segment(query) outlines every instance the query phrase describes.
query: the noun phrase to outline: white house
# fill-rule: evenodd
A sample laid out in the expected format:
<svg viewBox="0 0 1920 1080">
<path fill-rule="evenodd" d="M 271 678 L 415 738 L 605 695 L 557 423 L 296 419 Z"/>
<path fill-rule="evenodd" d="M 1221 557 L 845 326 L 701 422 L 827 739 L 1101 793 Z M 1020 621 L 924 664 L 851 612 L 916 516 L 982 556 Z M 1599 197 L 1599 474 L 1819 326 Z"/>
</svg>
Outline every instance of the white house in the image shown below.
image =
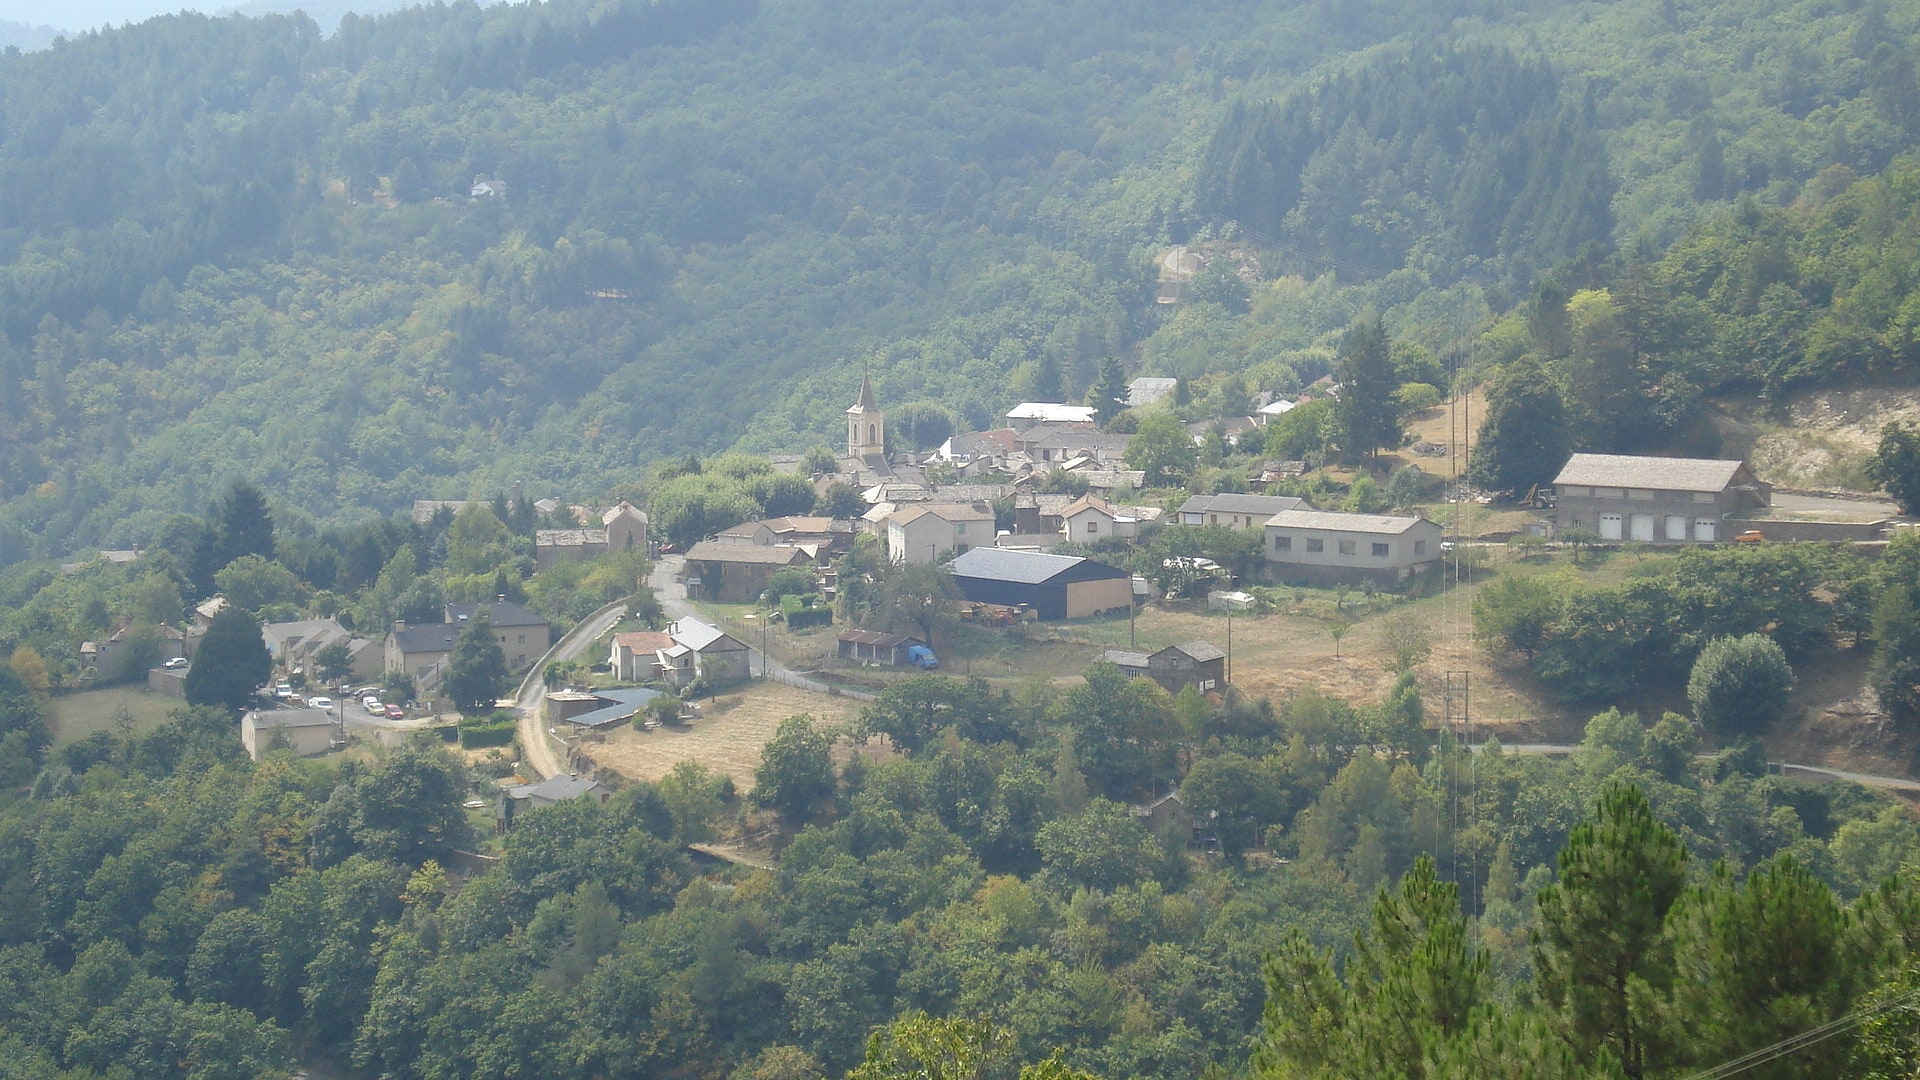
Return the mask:
<svg viewBox="0 0 1920 1080">
<path fill-rule="evenodd" d="M 888 556 L 894 563 L 923 564 L 935 561 L 942 552 L 962 553 L 976 546 L 991 546 L 995 535 L 993 510 L 984 503 L 920 503 L 897 509 L 885 519 Z"/>
<path fill-rule="evenodd" d="M 1385 584 L 1397 583 L 1440 559 L 1442 530 L 1438 524 L 1422 517 L 1404 517 L 1292 509 L 1275 514 L 1264 526 L 1264 551 L 1270 577 L 1281 582 L 1323 584 L 1371 580 Z"/>
</svg>

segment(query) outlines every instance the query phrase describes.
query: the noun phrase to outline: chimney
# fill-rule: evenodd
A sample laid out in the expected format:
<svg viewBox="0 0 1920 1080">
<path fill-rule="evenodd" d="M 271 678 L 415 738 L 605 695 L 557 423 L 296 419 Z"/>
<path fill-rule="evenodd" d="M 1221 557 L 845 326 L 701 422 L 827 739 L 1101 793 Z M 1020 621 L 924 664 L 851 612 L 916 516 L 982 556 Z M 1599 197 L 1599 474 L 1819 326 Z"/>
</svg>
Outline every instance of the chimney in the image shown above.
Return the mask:
<svg viewBox="0 0 1920 1080">
<path fill-rule="evenodd" d="M 407 628 L 407 623 L 403 620 L 394 620 L 393 627 L 394 632 L 404 632 Z"/>
</svg>

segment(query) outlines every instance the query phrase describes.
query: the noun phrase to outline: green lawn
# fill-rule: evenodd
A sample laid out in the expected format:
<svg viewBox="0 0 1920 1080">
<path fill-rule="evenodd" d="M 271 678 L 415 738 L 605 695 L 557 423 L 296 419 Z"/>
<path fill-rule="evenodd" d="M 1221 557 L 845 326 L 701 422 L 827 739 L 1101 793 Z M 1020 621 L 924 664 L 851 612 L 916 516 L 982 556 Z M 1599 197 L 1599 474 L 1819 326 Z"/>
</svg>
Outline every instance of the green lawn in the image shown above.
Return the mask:
<svg viewBox="0 0 1920 1080">
<path fill-rule="evenodd" d="M 182 700 L 153 693 L 136 684 L 61 695 L 54 698 L 54 734 L 56 746 L 63 746 L 101 730 L 112 730 L 123 714 L 131 719 L 133 730 L 143 732 L 154 730 L 167 721 L 175 710 L 186 707 Z"/>
</svg>

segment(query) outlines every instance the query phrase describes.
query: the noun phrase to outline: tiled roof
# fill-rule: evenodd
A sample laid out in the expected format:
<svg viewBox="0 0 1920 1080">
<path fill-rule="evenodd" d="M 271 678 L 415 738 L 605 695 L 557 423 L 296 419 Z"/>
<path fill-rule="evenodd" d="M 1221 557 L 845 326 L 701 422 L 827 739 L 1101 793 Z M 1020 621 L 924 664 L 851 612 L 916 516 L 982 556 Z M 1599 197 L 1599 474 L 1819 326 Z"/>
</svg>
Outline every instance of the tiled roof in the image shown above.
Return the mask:
<svg viewBox="0 0 1920 1080">
<path fill-rule="evenodd" d="M 688 562 L 709 562 L 787 566 L 806 557 L 800 548 L 786 544 L 760 545 L 701 541 L 689 549 L 685 557 Z"/>
</svg>

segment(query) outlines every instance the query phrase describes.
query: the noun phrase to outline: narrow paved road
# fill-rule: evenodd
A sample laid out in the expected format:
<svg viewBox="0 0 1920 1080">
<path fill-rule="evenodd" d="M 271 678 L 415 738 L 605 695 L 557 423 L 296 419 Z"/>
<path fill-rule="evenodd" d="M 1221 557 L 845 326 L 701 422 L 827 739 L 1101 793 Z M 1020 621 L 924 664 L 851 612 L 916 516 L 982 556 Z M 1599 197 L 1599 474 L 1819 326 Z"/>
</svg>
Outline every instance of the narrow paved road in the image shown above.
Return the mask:
<svg viewBox="0 0 1920 1080">
<path fill-rule="evenodd" d="M 1819 766 L 1769 760 L 1768 768 L 1776 774 L 1818 781 L 1844 780 L 1862 785 L 1898 791 L 1920 792 L 1920 781 L 1908 778 L 1859 773 Z M 1503 752 L 1521 755 L 1566 756 L 1576 753 L 1582 747 L 1566 744 L 1502 744 Z M 1469 747 L 1476 753 L 1482 748 L 1478 745 Z M 1706 759 L 1714 755 L 1700 754 L 1699 758 Z"/>
<path fill-rule="evenodd" d="M 544 717 L 547 689 L 544 679 L 545 668 L 553 661 L 573 659 L 616 624 L 628 611 L 629 599 L 622 599 L 599 610 L 580 622 L 535 663 L 524 679 L 517 692 L 518 731 L 523 757 L 523 765 L 544 779 L 566 771 L 554 740 L 547 732 Z"/>
</svg>

